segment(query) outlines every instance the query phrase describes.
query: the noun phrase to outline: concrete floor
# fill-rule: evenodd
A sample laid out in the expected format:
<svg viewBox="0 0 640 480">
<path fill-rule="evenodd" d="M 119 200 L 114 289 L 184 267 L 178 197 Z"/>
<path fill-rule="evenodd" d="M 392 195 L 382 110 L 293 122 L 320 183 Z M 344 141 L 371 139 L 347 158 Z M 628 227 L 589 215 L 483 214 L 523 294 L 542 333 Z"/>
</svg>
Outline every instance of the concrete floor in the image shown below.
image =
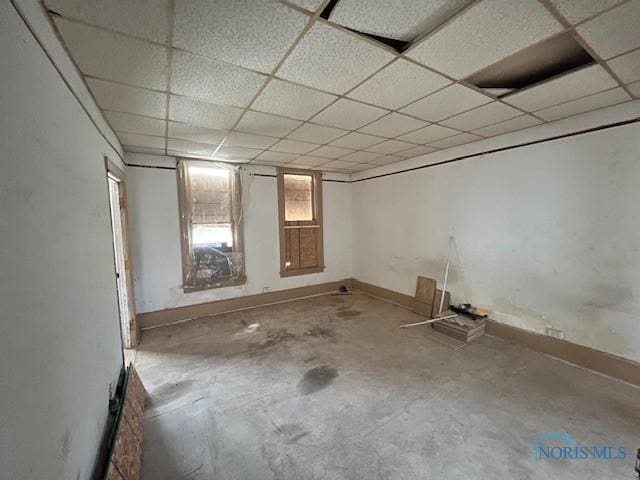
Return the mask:
<svg viewBox="0 0 640 480">
<path fill-rule="evenodd" d="M 405 309 L 357 293 L 352 296 L 323 296 L 203 319 L 144 332 L 135 363 L 151 398 L 146 414 L 142 480 L 223 479 L 227 480 L 304 479 L 593 479 L 634 479 L 632 455 L 640 445 L 640 390 L 487 336 L 457 351 L 434 339 L 431 327 L 401 329 L 397 326 L 422 319 Z M 550 432 L 570 433 L 579 445 L 624 445 L 630 453 L 626 460 L 534 460 L 531 442 Z"/>
</svg>

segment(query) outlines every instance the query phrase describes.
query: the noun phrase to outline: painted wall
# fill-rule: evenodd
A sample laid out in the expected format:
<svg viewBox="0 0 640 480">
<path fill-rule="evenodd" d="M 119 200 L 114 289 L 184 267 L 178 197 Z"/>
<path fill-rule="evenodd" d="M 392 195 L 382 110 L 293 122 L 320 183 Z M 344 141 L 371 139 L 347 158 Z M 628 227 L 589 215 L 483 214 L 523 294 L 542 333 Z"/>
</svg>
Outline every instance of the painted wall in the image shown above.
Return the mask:
<svg viewBox="0 0 640 480">
<path fill-rule="evenodd" d="M 117 157 L 63 82 L 9 2 L 0 2 L 0 153 L 0 272 L 0 477 L 15 480 L 90 479 L 107 416 L 108 401 L 122 365 L 107 193 L 103 156 Z"/>
<path fill-rule="evenodd" d="M 243 172 L 243 212 L 247 283 L 242 286 L 228 287 L 185 294 L 182 290 L 181 251 L 176 171 L 134 167 L 127 167 L 128 206 L 131 230 L 137 307 L 140 313 L 247 295 L 339 280 L 351 277 L 352 226 L 351 207 L 351 186 L 347 183 L 323 182 L 324 252 L 325 272 L 294 277 L 279 278 L 279 243 L 276 178 L 253 176 L 253 172 L 275 174 L 275 168 L 246 166 Z M 138 154 L 124 154 L 127 164 L 175 165 L 175 158 Z"/>
<path fill-rule="evenodd" d="M 414 294 L 417 274 L 442 280 L 447 256 L 449 235 L 454 236 L 450 290 L 455 302 L 468 302 L 489 308 L 494 319 L 543 334 L 548 326 L 561 329 L 569 341 L 640 361 L 640 128 L 636 124 L 540 144 L 435 167 L 353 183 L 354 253 L 354 278 L 410 295 Z"/>
</svg>

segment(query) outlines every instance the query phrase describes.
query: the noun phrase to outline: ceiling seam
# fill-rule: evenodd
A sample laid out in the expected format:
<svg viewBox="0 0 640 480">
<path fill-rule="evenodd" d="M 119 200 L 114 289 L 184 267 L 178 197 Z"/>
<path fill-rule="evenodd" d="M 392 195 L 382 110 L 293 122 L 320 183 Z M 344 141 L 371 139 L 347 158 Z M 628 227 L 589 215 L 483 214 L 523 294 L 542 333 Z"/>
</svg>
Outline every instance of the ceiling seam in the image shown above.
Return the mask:
<svg viewBox="0 0 640 480">
<path fill-rule="evenodd" d="M 169 131 L 169 124 L 170 96 L 172 78 L 173 62 L 173 51 L 172 47 L 173 41 L 174 19 L 175 0 L 169 0 L 168 7 L 168 20 L 167 18 L 168 25 L 167 40 L 168 44 L 167 49 L 168 70 L 167 74 L 165 108 L 165 155 L 168 155 Z"/>
</svg>

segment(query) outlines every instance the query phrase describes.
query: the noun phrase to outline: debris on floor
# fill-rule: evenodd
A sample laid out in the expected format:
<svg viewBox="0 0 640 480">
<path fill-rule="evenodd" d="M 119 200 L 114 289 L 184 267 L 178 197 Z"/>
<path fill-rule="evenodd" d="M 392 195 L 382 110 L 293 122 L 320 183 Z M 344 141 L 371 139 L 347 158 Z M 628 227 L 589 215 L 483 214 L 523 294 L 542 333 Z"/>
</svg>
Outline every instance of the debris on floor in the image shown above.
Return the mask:
<svg viewBox="0 0 640 480">
<path fill-rule="evenodd" d="M 432 326 L 435 331 L 454 338 L 463 342 L 468 343 L 477 338 L 485 333 L 486 323 L 486 319 L 474 320 L 461 316 L 457 316 L 454 318 L 444 319 L 433 323 Z"/>
</svg>

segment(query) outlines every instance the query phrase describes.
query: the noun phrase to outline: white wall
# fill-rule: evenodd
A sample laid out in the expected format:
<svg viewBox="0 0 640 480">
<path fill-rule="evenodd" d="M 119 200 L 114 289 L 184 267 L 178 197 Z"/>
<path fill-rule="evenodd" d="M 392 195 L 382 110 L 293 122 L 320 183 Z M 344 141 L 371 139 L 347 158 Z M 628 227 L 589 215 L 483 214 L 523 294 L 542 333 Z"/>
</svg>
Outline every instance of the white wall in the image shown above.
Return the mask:
<svg viewBox="0 0 640 480">
<path fill-rule="evenodd" d="M 122 364 L 106 182 L 103 155 L 116 158 L 117 154 L 104 140 L 65 85 L 8 1 L 0 3 L 0 156 L 0 272 L 0 477 L 19 480 L 89 479 L 105 424 L 109 397 Z"/>
<path fill-rule="evenodd" d="M 243 209 L 247 283 L 242 286 L 228 287 L 185 294 L 182 290 L 181 254 L 176 171 L 135 167 L 127 167 L 127 180 L 129 215 L 132 240 L 137 309 L 140 313 L 259 293 L 267 289 L 278 290 L 351 278 L 351 224 L 351 186 L 347 183 L 323 182 L 324 252 L 326 270 L 321 273 L 280 279 L 277 197 L 276 178 L 252 176 L 253 171 L 275 175 L 275 169 L 267 167 L 247 167 L 243 172 Z M 175 165 L 175 158 L 138 154 L 124 154 L 127 164 Z"/>
<path fill-rule="evenodd" d="M 550 326 L 564 330 L 566 340 L 640 361 L 640 128 L 635 124 L 534 145 L 445 165 L 353 183 L 354 278 L 410 295 L 414 294 L 417 274 L 442 279 L 446 260 L 448 239 L 453 234 L 455 241 L 450 289 L 455 302 L 465 301 L 491 309 L 493 318 L 511 325 L 542 333 Z"/>
</svg>

